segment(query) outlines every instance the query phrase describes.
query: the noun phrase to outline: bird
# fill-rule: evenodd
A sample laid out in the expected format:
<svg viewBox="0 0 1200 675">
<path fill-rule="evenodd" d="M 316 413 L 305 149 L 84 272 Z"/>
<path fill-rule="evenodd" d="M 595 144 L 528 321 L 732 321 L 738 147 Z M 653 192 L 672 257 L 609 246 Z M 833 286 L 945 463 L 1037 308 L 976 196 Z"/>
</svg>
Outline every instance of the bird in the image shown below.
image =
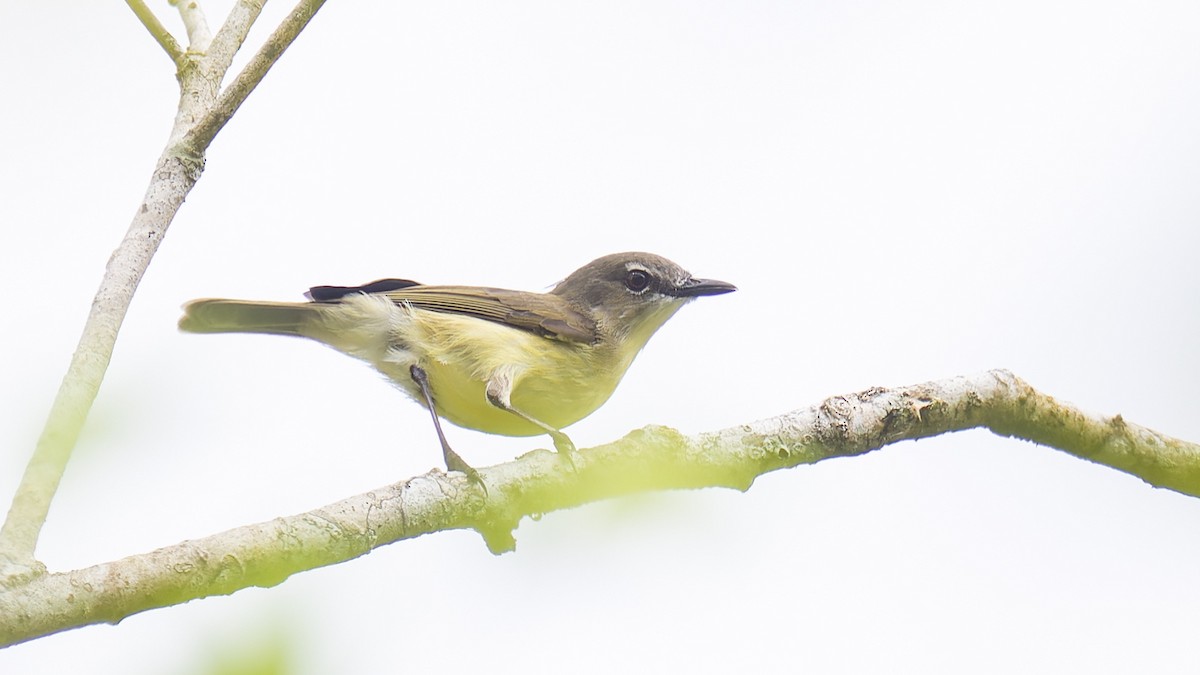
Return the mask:
<svg viewBox="0 0 1200 675">
<path fill-rule="evenodd" d="M 638 353 L 658 329 L 688 301 L 738 290 L 729 282 L 696 278 L 674 262 L 649 252 L 626 252 L 603 256 L 581 267 L 545 293 L 472 286 L 428 285 L 405 279 L 382 279 L 358 286 L 318 286 L 308 289 L 306 303 L 201 298 L 186 303 L 178 328 L 188 333 L 260 333 L 308 338 L 368 363 L 430 412 L 447 468 L 479 481 L 478 473 L 449 446 L 439 419 L 467 428 L 507 436 L 548 435 L 559 453 L 570 457 L 576 447 L 562 429 L 591 414 L 608 400 Z"/>
</svg>

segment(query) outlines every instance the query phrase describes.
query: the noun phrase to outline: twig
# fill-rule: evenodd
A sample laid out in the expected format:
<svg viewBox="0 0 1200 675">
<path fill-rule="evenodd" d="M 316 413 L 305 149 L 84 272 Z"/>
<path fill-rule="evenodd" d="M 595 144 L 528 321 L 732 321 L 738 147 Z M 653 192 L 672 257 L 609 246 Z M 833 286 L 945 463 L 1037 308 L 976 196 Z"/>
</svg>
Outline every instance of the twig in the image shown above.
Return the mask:
<svg viewBox="0 0 1200 675">
<path fill-rule="evenodd" d="M 126 0 L 128 5 L 158 43 L 173 61 L 178 64 L 184 53 L 178 43 L 143 0 Z"/>
<path fill-rule="evenodd" d="M 189 40 L 188 51 L 202 54 L 207 52 L 212 39 L 212 35 L 209 28 L 205 14 L 198 0 L 170 0 L 170 4 L 177 7 L 186 29 Z"/>
<path fill-rule="evenodd" d="M 245 40 L 250 30 L 258 18 L 267 0 L 239 0 L 231 10 L 226 20 L 213 39 L 208 50 L 210 65 L 214 70 L 223 74 L 228 70 L 235 55 Z"/>
<path fill-rule="evenodd" d="M 512 462 L 478 470 L 487 486 L 486 494 L 460 474 L 448 476 L 437 471 L 301 514 L 280 518 L 73 572 L 47 575 L 0 594 L 0 647 L 81 625 L 117 621 L 132 614 L 201 597 L 228 594 L 245 587 L 277 585 L 293 573 L 352 559 L 383 545 L 437 531 L 471 528 L 480 532 L 493 552 L 513 549 L 512 531 L 522 518 L 624 494 L 656 490 L 718 486 L 746 490 L 760 474 L 832 458 L 859 455 L 898 442 L 983 426 L 1001 435 L 1035 441 L 1132 474 L 1152 484 L 1200 496 L 1200 445 L 1174 439 L 1115 417 L 1091 416 L 1041 393 L 1007 371 L 990 372 L 894 389 L 877 388 L 824 400 L 821 404 L 760 422 L 688 438 L 662 426 L 638 430 L 616 443 L 580 451 L 571 463 L 548 451 L 535 451 Z"/>
</svg>

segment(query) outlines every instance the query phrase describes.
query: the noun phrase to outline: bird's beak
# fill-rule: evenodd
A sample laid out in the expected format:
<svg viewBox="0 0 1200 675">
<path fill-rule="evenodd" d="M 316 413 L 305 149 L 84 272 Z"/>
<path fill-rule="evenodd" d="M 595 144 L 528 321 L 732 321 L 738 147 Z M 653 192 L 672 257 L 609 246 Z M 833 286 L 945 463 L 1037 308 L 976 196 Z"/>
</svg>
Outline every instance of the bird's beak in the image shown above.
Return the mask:
<svg viewBox="0 0 1200 675">
<path fill-rule="evenodd" d="M 736 291 L 737 287 L 727 282 L 717 280 L 705 279 L 690 279 L 675 289 L 675 295 L 682 297 L 696 297 L 723 294 Z"/>
</svg>

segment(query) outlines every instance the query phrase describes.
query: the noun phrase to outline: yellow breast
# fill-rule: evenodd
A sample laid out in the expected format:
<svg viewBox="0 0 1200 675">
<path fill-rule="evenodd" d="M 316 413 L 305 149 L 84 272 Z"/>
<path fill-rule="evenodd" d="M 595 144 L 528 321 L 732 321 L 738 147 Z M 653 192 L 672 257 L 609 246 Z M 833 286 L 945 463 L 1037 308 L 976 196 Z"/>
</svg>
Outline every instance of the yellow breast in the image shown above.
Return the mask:
<svg viewBox="0 0 1200 675">
<path fill-rule="evenodd" d="M 592 413 L 610 397 L 629 364 L 610 344 L 591 345 L 562 342 L 490 321 L 440 312 L 408 309 L 410 321 L 399 338 L 418 356 L 418 362 L 428 375 L 439 414 L 456 425 L 502 435 L 529 436 L 545 433 L 536 426 L 491 404 L 486 397 L 486 385 L 497 372 L 505 371 L 512 375 L 511 404 L 519 410 L 556 428 L 563 428 Z"/>
</svg>

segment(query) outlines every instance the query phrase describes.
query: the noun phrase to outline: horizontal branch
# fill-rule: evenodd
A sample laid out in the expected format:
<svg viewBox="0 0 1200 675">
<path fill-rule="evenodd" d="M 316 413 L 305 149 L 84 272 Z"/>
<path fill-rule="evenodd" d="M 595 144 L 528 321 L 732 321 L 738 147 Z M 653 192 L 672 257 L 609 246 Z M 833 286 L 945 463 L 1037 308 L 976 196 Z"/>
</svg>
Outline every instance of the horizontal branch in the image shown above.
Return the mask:
<svg viewBox="0 0 1200 675">
<path fill-rule="evenodd" d="M 1026 439 L 1131 473 L 1152 484 L 1200 496 L 1200 447 L 1126 422 L 1120 417 L 1104 418 L 1089 415 L 1041 393 L 1005 370 L 893 389 L 874 388 L 854 394 L 832 397 L 813 407 L 755 423 L 690 437 L 664 427 L 647 427 L 613 443 L 582 451 L 570 462 L 549 451 L 535 451 L 511 462 L 480 470 L 487 492 L 473 485 L 462 475 L 435 471 L 302 514 L 272 520 L 72 572 L 43 575 L 0 593 L 0 645 L 7 645 L 77 626 L 116 621 L 135 613 L 207 596 L 228 594 L 245 587 L 276 585 L 294 573 L 355 558 L 383 545 L 437 531 L 471 528 L 480 532 L 494 553 L 514 548 L 512 532 L 522 518 L 628 493 L 668 489 L 722 486 L 746 491 L 759 474 L 831 458 L 858 455 L 898 442 L 983 426 L 1001 435 Z"/>
</svg>

